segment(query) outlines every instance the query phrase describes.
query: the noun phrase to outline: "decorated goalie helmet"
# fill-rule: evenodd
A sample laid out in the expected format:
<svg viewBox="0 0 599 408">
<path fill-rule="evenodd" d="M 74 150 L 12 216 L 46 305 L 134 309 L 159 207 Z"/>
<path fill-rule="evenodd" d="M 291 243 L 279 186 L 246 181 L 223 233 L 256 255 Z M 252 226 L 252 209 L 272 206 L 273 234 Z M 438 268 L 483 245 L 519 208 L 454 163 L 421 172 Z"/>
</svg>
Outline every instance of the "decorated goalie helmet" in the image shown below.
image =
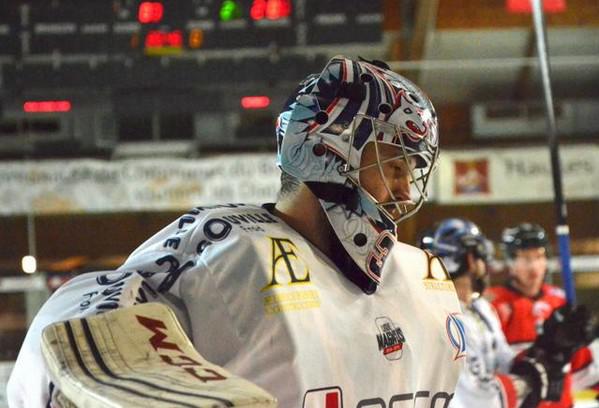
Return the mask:
<svg viewBox="0 0 599 408">
<path fill-rule="evenodd" d="M 442 221 L 434 228 L 426 232 L 420 239 L 420 247 L 441 258 L 448 272 L 452 278 L 460 277 L 468 271 L 468 265 L 466 257 L 469 253 L 473 254 L 475 258 L 480 259 L 488 263 L 493 259 L 493 247 L 491 242 L 482 233 L 476 224 L 468 220 L 457 218 L 451 218 Z"/>
<path fill-rule="evenodd" d="M 318 198 L 338 239 L 343 258 L 351 262 L 334 259 L 344 273 L 367 293 L 373 292 L 381 280 L 381 272 L 387 256 L 396 241 L 397 224 L 416 213 L 427 197 L 427 190 L 438 156 L 438 129 L 436 113 L 428 97 L 410 81 L 390 70 L 386 64 L 378 61 L 357 61 L 338 56 L 330 60 L 320 74 L 311 75 L 303 81 L 287 102 L 277 121 L 278 164 L 283 171 L 305 183 Z M 364 187 L 359 172 L 376 166 L 382 176 L 384 162 L 401 159 L 409 170 L 410 189 L 409 197 L 395 195 L 386 181 L 384 183 L 391 199 L 380 202 Z M 374 145 L 376 162 L 367 166 L 362 163 L 362 155 L 367 145 Z M 397 154 L 392 157 L 380 155 L 383 145 L 396 147 Z"/>
</svg>

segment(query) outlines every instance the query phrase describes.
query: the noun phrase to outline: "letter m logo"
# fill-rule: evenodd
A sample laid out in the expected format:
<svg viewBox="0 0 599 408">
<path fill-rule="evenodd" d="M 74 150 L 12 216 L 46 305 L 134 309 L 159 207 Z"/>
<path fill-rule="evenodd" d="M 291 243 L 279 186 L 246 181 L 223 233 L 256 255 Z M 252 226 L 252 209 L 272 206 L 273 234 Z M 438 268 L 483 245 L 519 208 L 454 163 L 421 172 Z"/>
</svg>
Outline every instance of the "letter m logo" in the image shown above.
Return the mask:
<svg viewBox="0 0 599 408">
<path fill-rule="evenodd" d="M 167 337 L 165 324 L 160 320 L 154 319 L 147 317 L 136 315 L 137 321 L 154 334 L 149 340 L 151 344 L 155 350 L 161 349 L 165 349 L 176 350 L 181 351 L 178 345 L 174 343 L 165 341 Z"/>
</svg>

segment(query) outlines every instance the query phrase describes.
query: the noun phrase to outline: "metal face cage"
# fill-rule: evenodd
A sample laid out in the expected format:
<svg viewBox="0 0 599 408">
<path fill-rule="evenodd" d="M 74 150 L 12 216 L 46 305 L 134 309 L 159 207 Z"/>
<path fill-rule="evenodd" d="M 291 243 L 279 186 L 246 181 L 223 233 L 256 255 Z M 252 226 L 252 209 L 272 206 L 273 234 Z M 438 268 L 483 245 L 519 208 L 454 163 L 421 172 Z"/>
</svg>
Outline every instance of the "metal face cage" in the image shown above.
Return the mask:
<svg viewBox="0 0 599 408">
<path fill-rule="evenodd" d="M 436 170 L 438 155 L 438 149 L 425 138 L 421 138 L 415 145 L 424 147 L 424 150 L 419 150 L 408 145 L 405 140 L 408 136 L 402 133 L 397 125 L 358 113 L 352 122 L 349 138 L 347 158 L 346 164 L 342 168 L 342 174 L 361 190 L 363 194 L 371 200 L 382 214 L 396 225 L 414 215 L 428 198 L 428 187 L 432 173 Z M 409 172 L 410 182 L 410 200 L 397 199 L 384 175 L 383 164 L 397 160 L 403 160 Z M 379 202 L 361 185 L 359 177 L 360 172 L 374 166 L 378 167 L 381 178 L 391 199 L 385 202 Z M 361 166 L 361 157 L 354 157 L 364 149 L 356 150 L 355 145 L 359 128 L 365 125 L 363 121 L 367 121 L 366 126 L 370 126 L 375 136 L 373 141 L 371 135 L 363 145 L 364 146 L 369 142 L 374 142 L 376 158 L 376 162 L 369 165 Z M 395 146 L 400 150 L 397 156 L 381 158 L 379 143 Z M 352 161 L 356 161 L 357 165 L 352 165 Z"/>
</svg>

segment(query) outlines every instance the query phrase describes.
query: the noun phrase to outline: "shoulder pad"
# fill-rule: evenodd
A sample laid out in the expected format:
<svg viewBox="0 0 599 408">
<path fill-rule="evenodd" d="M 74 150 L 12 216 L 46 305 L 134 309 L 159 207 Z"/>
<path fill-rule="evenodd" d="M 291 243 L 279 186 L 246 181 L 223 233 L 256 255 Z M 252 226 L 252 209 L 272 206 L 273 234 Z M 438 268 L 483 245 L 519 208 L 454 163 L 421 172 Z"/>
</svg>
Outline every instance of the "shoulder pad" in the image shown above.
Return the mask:
<svg viewBox="0 0 599 408">
<path fill-rule="evenodd" d="M 550 296 L 557 297 L 565 299 L 566 298 L 564 290 L 556 286 L 545 284 L 545 293 Z"/>
<path fill-rule="evenodd" d="M 497 297 L 497 296 L 494 290 L 491 290 L 494 288 L 488 288 L 488 289 L 484 291 L 483 298 L 487 300 L 489 302 L 493 302 Z"/>
<path fill-rule="evenodd" d="M 484 295 L 486 299 L 493 303 L 501 302 L 505 302 L 509 300 L 513 294 L 509 289 L 502 285 L 498 285 L 487 288 Z"/>
<path fill-rule="evenodd" d="M 187 250 L 194 251 L 199 255 L 210 245 L 224 240 L 233 234 L 237 236 L 243 235 L 248 231 L 263 230 L 260 225 L 277 223 L 278 219 L 274 216 L 266 209 L 255 205 L 233 204 L 205 207 L 196 207 L 184 215 L 179 220 L 179 228 L 185 228 L 185 226 L 195 224 L 191 240 L 191 246 Z"/>
<path fill-rule="evenodd" d="M 260 207 L 240 204 L 228 204 L 208 207 L 197 207 L 188 211 L 162 230 L 149 239 L 134 251 L 120 269 L 132 269 L 145 278 L 155 280 L 155 286 L 159 292 L 169 291 L 183 272 L 198 265 L 198 256 L 210 245 L 216 242 L 225 240 L 233 231 L 233 223 L 224 218 L 238 214 L 268 212 Z M 273 216 L 269 222 L 278 222 Z"/>
<path fill-rule="evenodd" d="M 204 230 L 206 221 L 210 220 L 213 214 L 220 214 L 221 212 L 245 207 L 245 204 L 225 204 L 211 206 L 197 207 L 193 208 L 182 215 L 152 239 L 155 244 L 158 239 L 158 245 L 164 249 L 178 252 L 189 245 L 189 241 L 193 239 L 198 233 L 202 233 L 202 226 L 204 223 Z"/>
</svg>

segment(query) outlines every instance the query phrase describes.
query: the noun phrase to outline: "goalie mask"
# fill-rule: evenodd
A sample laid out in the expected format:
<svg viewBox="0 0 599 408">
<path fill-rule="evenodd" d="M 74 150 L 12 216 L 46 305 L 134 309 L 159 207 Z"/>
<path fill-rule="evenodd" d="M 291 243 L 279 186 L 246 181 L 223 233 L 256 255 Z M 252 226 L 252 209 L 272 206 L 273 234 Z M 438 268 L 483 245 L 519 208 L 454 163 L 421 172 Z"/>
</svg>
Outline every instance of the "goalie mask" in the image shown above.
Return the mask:
<svg viewBox="0 0 599 408">
<path fill-rule="evenodd" d="M 319 75 L 312 75 L 305 79 L 287 102 L 277 122 L 278 164 L 282 170 L 305 183 L 318 198 L 339 241 L 344 261 L 334 252 L 335 262 L 350 279 L 368 293 L 372 293 L 381 280 L 381 272 L 387 256 L 396 241 L 397 224 L 416 213 L 426 199 L 430 177 L 438 158 L 438 142 L 437 119 L 432 104 L 419 88 L 403 77 L 393 72 L 382 62 L 355 61 L 338 56 L 331 59 Z M 401 160 L 408 174 L 409 186 L 406 194 L 398 194 L 384 176 L 384 166 Z M 365 187 L 364 172 L 372 169 L 377 169 L 389 199 L 379 201 Z M 367 149 L 375 159 L 364 164 L 363 154 Z"/>
</svg>

